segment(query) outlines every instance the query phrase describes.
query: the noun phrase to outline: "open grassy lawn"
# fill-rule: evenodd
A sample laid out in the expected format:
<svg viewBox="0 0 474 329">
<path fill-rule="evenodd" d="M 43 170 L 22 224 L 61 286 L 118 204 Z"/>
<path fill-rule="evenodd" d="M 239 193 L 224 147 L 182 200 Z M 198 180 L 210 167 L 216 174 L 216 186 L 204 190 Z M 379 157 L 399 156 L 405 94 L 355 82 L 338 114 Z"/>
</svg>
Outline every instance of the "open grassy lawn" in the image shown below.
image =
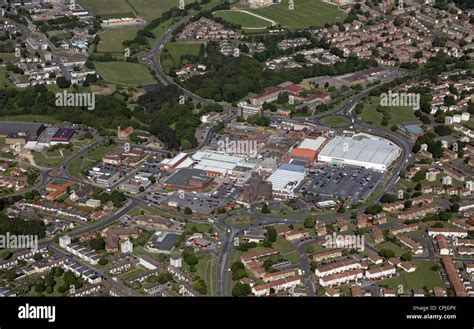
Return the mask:
<svg viewBox="0 0 474 329">
<path fill-rule="evenodd" d="M 115 149 L 116 145 L 111 144 L 106 146 L 104 145 L 98 146 L 92 149 L 82 157 L 77 158 L 70 162 L 67 168 L 68 173 L 72 176 L 81 179 L 81 172 L 91 167 L 95 163 L 101 159 L 102 155 L 106 153 Z"/>
<path fill-rule="evenodd" d="M 268 27 L 273 23 L 270 21 L 268 21 L 244 12 L 235 11 L 229 10 L 223 10 L 221 11 L 217 11 L 213 13 L 213 16 L 223 19 L 234 24 L 238 24 L 242 26 L 242 28 L 258 29 L 262 29 Z"/>
<path fill-rule="evenodd" d="M 379 250 L 384 249 L 388 249 L 394 251 L 395 255 L 395 256 L 399 256 L 408 251 L 409 250 L 406 250 L 394 243 L 389 241 L 386 241 L 382 243 L 377 245 L 377 247 Z"/>
<path fill-rule="evenodd" d="M 53 167 L 58 165 L 61 163 L 68 157 L 73 153 L 73 151 L 66 149 L 60 149 L 62 150 L 57 149 L 57 150 L 41 152 L 34 152 L 32 153 L 34 158 L 35 163 L 38 165 L 48 167 Z"/>
<path fill-rule="evenodd" d="M 290 242 L 285 239 L 281 236 L 278 236 L 276 242 L 274 242 L 272 247 L 280 252 L 279 256 L 289 260 L 290 262 L 294 264 L 299 262 L 299 256 L 297 251 L 294 245 Z"/>
<path fill-rule="evenodd" d="M 289 10 L 289 0 L 284 0 L 279 4 L 263 8 L 248 10 L 250 11 L 275 21 L 284 27 L 292 29 L 303 28 L 311 26 L 320 26 L 326 23 L 333 23 L 341 21 L 346 17 L 336 6 L 327 4 L 319 0 L 300 0 L 294 1 L 294 10 Z"/>
<path fill-rule="evenodd" d="M 129 3 L 139 16 L 146 19 L 147 21 L 151 21 L 152 19 L 160 17 L 163 13 L 173 7 L 177 7 L 180 1 L 172 0 L 162 0 L 158 1 L 154 0 L 128 0 Z M 189 4 L 195 2 L 195 0 L 185 0 L 185 4 Z"/>
<path fill-rule="evenodd" d="M 334 127 L 339 127 L 346 126 L 350 124 L 350 120 L 348 118 L 341 116 L 330 116 L 323 118 L 321 121 L 322 124 L 326 126 L 336 128 Z"/>
<path fill-rule="evenodd" d="M 133 17 L 133 10 L 127 2 L 127 0 L 78 0 L 78 3 L 87 9 L 95 15 L 101 16 L 102 18 L 123 17 Z"/>
<path fill-rule="evenodd" d="M 168 43 L 162 53 L 160 60 L 163 67 L 165 71 L 169 72 L 170 69 L 174 68 L 178 68 L 183 65 L 188 63 L 186 61 L 182 61 L 180 56 L 187 55 L 198 55 L 201 47 L 201 44 L 182 42 L 171 42 L 173 43 Z"/>
<path fill-rule="evenodd" d="M 399 276 L 392 278 L 384 280 L 379 281 L 377 285 L 385 285 L 391 288 L 398 289 L 399 285 L 402 285 L 404 294 L 410 293 L 410 290 L 416 288 L 421 289 L 425 286 L 430 290 L 435 287 L 446 288 L 439 272 L 432 271 L 431 268 L 436 262 L 429 260 L 416 260 L 412 262 L 417 266 L 417 269 L 414 273 L 400 272 Z"/>
<path fill-rule="evenodd" d="M 62 122 L 50 116 L 46 115 L 3 115 L 5 116 L 0 116 L 0 121 L 20 121 L 33 122 L 37 122 L 53 124 L 61 123 Z"/>
<path fill-rule="evenodd" d="M 125 47 L 122 45 L 123 41 L 128 40 L 135 38 L 137 31 L 141 29 L 141 27 L 123 27 L 125 28 L 110 29 L 106 29 L 99 34 L 101 40 L 98 46 L 97 51 L 102 52 L 123 53 Z"/>
<path fill-rule="evenodd" d="M 0 87 L 8 86 L 12 85 L 8 79 L 7 80 L 6 73 L 6 69 L 4 68 L 0 68 Z"/>
<path fill-rule="evenodd" d="M 463 126 L 468 128 L 472 130 L 474 130 L 474 119 L 471 118 L 470 120 L 462 123 Z"/>
<path fill-rule="evenodd" d="M 15 61 L 15 53 L 13 52 L 0 52 L 0 58 L 5 62 L 11 61 Z"/>
<path fill-rule="evenodd" d="M 130 86 L 142 85 L 143 84 L 154 83 L 156 82 L 150 73 L 147 67 L 141 64 L 136 63 L 122 62 L 95 62 L 96 68 L 101 77 L 108 82 Z"/>
<path fill-rule="evenodd" d="M 366 123 L 371 123 L 375 125 L 381 127 L 381 123 L 383 118 L 383 114 L 377 111 L 377 108 L 380 103 L 380 97 L 371 97 L 365 105 L 360 116 L 362 121 Z M 414 110 L 410 107 L 386 107 L 390 110 L 391 118 L 387 127 L 389 128 L 393 125 L 396 125 L 405 122 L 414 121 L 418 120 L 414 114 Z"/>
</svg>

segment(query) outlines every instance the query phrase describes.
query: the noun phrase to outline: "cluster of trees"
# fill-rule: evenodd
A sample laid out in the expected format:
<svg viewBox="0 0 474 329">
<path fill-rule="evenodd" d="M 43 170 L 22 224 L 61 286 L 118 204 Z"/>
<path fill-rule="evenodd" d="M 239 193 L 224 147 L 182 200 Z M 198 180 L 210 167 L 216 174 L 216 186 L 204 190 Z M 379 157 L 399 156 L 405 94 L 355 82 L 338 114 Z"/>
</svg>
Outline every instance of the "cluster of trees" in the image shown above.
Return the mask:
<svg viewBox="0 0 474 329">
<path fill-rule="evenodd" d="M 104 192 L 98 195 L 97 197 L 103 204 L 109 202 L 107 201 L 111 201 L 114 205 L 114 207 L 119 208 L 123 206 L 123 205 L 126 201 L 127 200 L 124 193 L 123 192 L 118 190 L 115 190 L 110 193 Z"/>
<path fill-rule="evenodd" d="M 423 144 L 427 144 L 428 146 L 428 150 L 431 154 L 432 152 L 433 157 L 438 159 L 442 157 L 443 153 L 443 149 L 442 146 L 441 141 L 435 141 L 436 136 L 437 135 L 432 132 L 428 132 L 422 136 L 419 137 L 415 143 L 413 147 L 413 152 L 417 153 L 421 148 L 422 143 Z"/>
<path fill-rule="evenodd" d="M 39 240 L 44 237 L 46 228 L 42 220 L 26 220 L 19 218 L 10 218 L 2 213 L 0 216 L 0 234 L 4 235 L 8 233 L 14 235 L 37 235 Z"/>
<path fill-rule="evenodd" d="M 208 70 L 206 74 L 192 77 L 183 83 L 186 87 L 201 96 L 219 101 L 235 102 L 243 98 L 249 93 L 260 93 L 265 88 L 271 86 L 276 85 L 285 81 L 290 81 L 297 83 L 306 78 L 325 75 L 338 75 L 377 66 L 376 60 L 365 60 L 352 57 L 348 58 L 344 61 L 330 66 L 322 65 L 283 70 L 277 72 L 265 70 L 263 63 L 254 58 L 246 56 L 234 57 L 228 57 L 221 54 L 218 43 L 214 42 L 208 42 L 206 49 L 206 56 L 202 56 L 199 61 L 207 66 Z"/>
<path fill-rule="evenodd" d="M 37 21 L 34 23 L 41 32 L 45 33 L 49 31 L 59 30 L 60 31 L 67 29 L 82 28 L 86 26 L 86 23 L 82 22 L 78 17 L 74 16 L 71 17 L 65 16 L 43 21 Z"/>
<path fill-rule="evenodd" d="M 184 262 L 190 266 L 194 266 L 197 265 L 199 260 L 195 254 L 194 249 L 190 247 L 187 247 L 183 250 L 182 255 Z"/>
<path fill-rule="evenodd" d="M 166 144 L 168 148 L 176 150 L 190 148 L 197 146 L 197 141 L 195 137 L 195 130 L 200 122 L 199 116 L 207 110 L 206 106 L 202 109 L 198 113 L 194 112 L 194 103 L 189 99 L 184 99 L 182 93 L 178 87 L 173 85 L 160 88 L 159 90 L 148 92 L 138 98 L 138 108 L 133 112 L 141 118 L 142 122 L 150 122 L 149 131 Z"/>
<path fill-rule="evenodd" d="M 232 290 L 232 295 L 235 297 L 243 297 L 247 296 L 251 293 L 251 289 L 250 285 L 241 283 L 242 282 L 237 282 Z"/>
</svg>

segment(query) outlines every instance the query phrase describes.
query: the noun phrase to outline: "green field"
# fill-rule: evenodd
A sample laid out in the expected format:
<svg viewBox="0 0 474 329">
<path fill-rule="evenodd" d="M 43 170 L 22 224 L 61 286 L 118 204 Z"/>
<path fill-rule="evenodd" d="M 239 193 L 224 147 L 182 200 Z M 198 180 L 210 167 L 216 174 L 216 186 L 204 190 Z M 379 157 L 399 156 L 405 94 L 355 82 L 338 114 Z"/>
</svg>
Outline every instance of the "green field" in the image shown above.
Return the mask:
<svg viewBox="0 0 474 329">
<path fill-rule="evenodd" d="M 53 124 L 62 123 L 61 121 L 55 119 L 51 116 L 47 115 L 34 115 L 30 114 L 32 115 L 6 115 L 0 116 L 0 121 L 20 121 L 33 122 L 37 122 Z"/>
<path fill-rule="evenodd" d="M 95 15 L 101 16 L 102 18 L 125 17 L 133 17 L 133 10 L 128 3 L 127 0 L 78 0 L 79 4 L 84 7 Z"/>
<path fill-rule="evenodd" d="M 179 3 L 177 0 L 127 0 L 79 0 L 79 3 L 94 14 L 103 17 L 101 18 L 124 17 L 132 17 L 136 15 L 143 18 L 148 21 L 159 17 L 166 11 L 173 7 L 177 7 Z M 193 0 L 185 0 L 186 5 L 195 1 Z"/>
<path fill-rule="evenodd" d="M 343 20 L 345 16 L 336 6 L 327 4 L 319 0 L 298 0 L 294 1 L 294 10 L 289 10 L 289 0 L 284 0 L 279 4 L 263 8 L 248 10 L 250 11 L 275 21 L 283 27 L 294 29 L 303 28 L 311 26 L 320 26 L 326 23 L 335 23 Z"/>
<path fill-rule="evenodd" d="M 198 55 L 200 50 L 201 46 L 200 44 L 189 43 L 179 42 L 173 42 L 167 44 L 164 49 L 161 56 L 160 60 L 163 68 L 166 72 L 173 68 L 178 68 L 183 65 L 187 63 L 186 61 L 181 61 L 181 56 L 186 55 Z"/>
<path fill-rule="evenodd" d="M 242 28 L 255 29 L 263 29 L 273 24 L 272 22 L 260 18 L 244 12 L 235 11 L 227 10 L 219 11 L 213 13 L 214 16 L 225 20 L 234 24 L 238 24 L 242 26 Z"/>
<path fill-rule="evenodd" d="M 152 0 L 128 0 L 129 3 L 139 16 L 146 19 L 147 21 L 151 21 L 152 19 L 160 17 L 162 13 L 168 10 L 173 7 L 177 7 L 179 2 L 176 0 L 158 0 L 160 1 Z M 185 0 L 185 3 L 188 4 L 194 2 L 190 0 Z"/>
<path fill-rule="evenodd" d="M 113 83 L 124 85 L 133 86 L 151 83 L 155 83 L 156 82 L 150 73 L 147 67 L 141 64 L 136 63 L 120 62 L 95 62 L 96 68 L 100 76 L 106 81 Z"/>
<path fill-rule="evenodd" d="M 348 118 L 340 116 L 330 116 L 323 118 L 321 121 L 322 124 L 326 126 L 331 127 L 333 128 L 346 126 L 350 124 L 350 120 Z"/>
<path fill-rule="evenodd" d="M 378 250 L 384 249 L 388 249 L 393 251 L 395 254 L 395 256 L 400 256 L 408 251 L 394 243 L 389 241 L 386 241 L 377 245 Z"/>
<path fill-rule="evenodd" d="M 7 78 L 6 75 L 6 69 L 4 68 L 0 68 L 0 87 L 2 87 L 6 85 L 11 85 L 11 84 Z"/>
<path fill-rule="evenodd" d="M 383 119 L 383 114 L 377 111 L 377 107 L 379 106 L 380 102 L 380 97 L 372 97 L 365 105 L 360 116 L 361 120 L 366 123 L 370 123 L 380 127 L 382 127 L 381 123 Z M 391 120 L 390 118 L 389 123 L 386 127 L 390 128 L 393 125 L 397 125 L 401 123 L 413 121 L 417 121 L 414 111 L 411 107 L 386 107 L 389 111 L 391 115 Z"/>
<path fill-rule="evenodd" d="M 5 52 L 1 53 L 0 51 L 0 59 L 1 59 L 5 62 L 11 61 L 15 61 L 15 53 L 13 52 Z"/>
<path fill-rule="evenodd" d="M 51 151 L 37 152 L 33 152 L 33 157 L 36 164 L 41 166 L 48 167 L 54 167 L 62 163 L 65 159 L 71 155 L 72 155 L 73 151 L 65 149 L 58 149 Z"/>
<path fill-rule="evenodd" d="M 390 288 L 397 289 L 401 286 L 403 289 L 404 294 L 409 294 L 411 289 L 416 289 L 414 288 L 422 289 L 426 286 L 430 290 L 435 287 L 446 288 L 440 274 L 436 271 L 432 271 L 431 268 L 436 262 L 429 260 L 416 260 L 412 262 L 417 266 L 417 270 L 413 273 L 401 272 L 399 276 L 392 278 L 384 280 L 379 281 L 377 285 L 385 285 Z"/>
<path fill-rule="evenodd" d="M 125 28 L 111 29 L 107 29 L 99 33 L 100 38 L 100 42 L 97 48 L 97 52 L 123 53 L 125 47 L 122 45 L 123 41 L 128 40 L 135 38 L 137 31 L 141 29 L 141 27 L 123 27 Z"/>
</svg>

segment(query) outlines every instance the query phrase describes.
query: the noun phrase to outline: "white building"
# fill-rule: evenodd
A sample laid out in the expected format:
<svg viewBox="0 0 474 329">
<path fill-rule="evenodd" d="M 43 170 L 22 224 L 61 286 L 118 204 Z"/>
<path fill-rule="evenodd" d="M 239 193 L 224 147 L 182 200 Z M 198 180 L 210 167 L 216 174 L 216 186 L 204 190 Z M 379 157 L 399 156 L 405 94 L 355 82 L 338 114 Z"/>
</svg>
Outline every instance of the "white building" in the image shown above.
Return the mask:
<svg viewBox="0 0 474 329">
<path fill-rule="evenodd" d="M 319 279 L 319 283 L 324 287 L 331 286 L 340 285 L 363 278 L 363 270 L 359 269 L 355 269 L 346 272 L 338 273 L 323 277 Z"/>
<path fill-rule="evenodd" d="M 386 265 L 381 267 L 369 270 L 367 270 L 365 274 L 367 279 L 375 279 L 392 276 L 396 273 L 396 269 L 395 266 L 391 265 Z"/>
<path fill-rule="evenodd" d="M 362 268 L 361 264 L 355 260 L 353 259 L 348 259 L 344 260 L 329 264 L 321 266 L 320 266 L 315 270 L 315 274 L 319 277 L 323 277 L 331 275 L 338 273 L 349 271 L 354 269 L 358 269 Z"/>
<path fill-rule="evenodd" d="M 456 238 L 464 238 L 468 236 L 468 231 L 464 229 L 456 228 L 429 228 L 428 231 L 428 235 L 432 238 L 436 237 L 438 235 L 442 235 L 449 238 L 451 237 Z"/>
<path fill-rule="evenodd" d="M 306 169 L 302 166 L 284 163 L 278 167 L 278 169 L 266 180 L 272 183 L 272 188 L 274 195 L 284 197 L 295 197 L 295 191 L 301 184 L 306 175 Z"/>
<path fill-rule="evenodd" d="M 293 288 L 301 284 L 301 276 L 292 276 L 294 277 L 285 278 L 259 285 L 252 286 L 252 293 L 256 296 L 268 296 L 272 288 L 276 292 Z"/>
<path fill-rule="evenodd" d="M 170 265 L 176 268 L 181 268 L 182 266 L 182 257 L 180 256 L 172 255 L 170 258 Z"/>
<path fill-rule="evenodd" d="M 130 240 L 120 241 L 120 251 L 123 253 L 132 253 L 133 251 L 133 244 Z"/>
<path fill-rule="evenodd" d="M 61 248 L 66 248 L 66 246 L 67 246 L 71 243 L 71 239 L 70 236 L 66 235 L 59 237 L 59 244 Z"/>
<path fill-rule="evenodd" d="M 323 148 L 318 155 L 318 161 L 339 165 L 345 165 L 377 170 L 381 171 L 385 171 L 390 165 L 400 154 L 400 148 L 387 140 L 379 138 L 374 138 L 359 134 L 352 137 L 352 138 L 337 136 L 328 142 Z"/>
</svg>

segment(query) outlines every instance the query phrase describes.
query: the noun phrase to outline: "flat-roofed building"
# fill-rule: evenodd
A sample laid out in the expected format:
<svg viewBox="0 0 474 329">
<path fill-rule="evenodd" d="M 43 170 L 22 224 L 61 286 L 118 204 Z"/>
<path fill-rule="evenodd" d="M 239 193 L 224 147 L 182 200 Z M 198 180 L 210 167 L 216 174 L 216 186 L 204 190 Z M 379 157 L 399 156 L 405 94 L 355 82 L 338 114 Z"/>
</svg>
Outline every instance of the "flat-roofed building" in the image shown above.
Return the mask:
<svg viewBox="0 0 474 329">
<path fill-rule="evenodd" d="M 356 135 L 351 138 L 338 136 L 328 141 L 318 155 L 318 161 L 324 162 L 337 165 L 344 165 L 376 170 L 385 171 L 400 154 L 400 148 L 387 140 L 379 138 L 369 138 L 365 136 Z"/>
</svg>

